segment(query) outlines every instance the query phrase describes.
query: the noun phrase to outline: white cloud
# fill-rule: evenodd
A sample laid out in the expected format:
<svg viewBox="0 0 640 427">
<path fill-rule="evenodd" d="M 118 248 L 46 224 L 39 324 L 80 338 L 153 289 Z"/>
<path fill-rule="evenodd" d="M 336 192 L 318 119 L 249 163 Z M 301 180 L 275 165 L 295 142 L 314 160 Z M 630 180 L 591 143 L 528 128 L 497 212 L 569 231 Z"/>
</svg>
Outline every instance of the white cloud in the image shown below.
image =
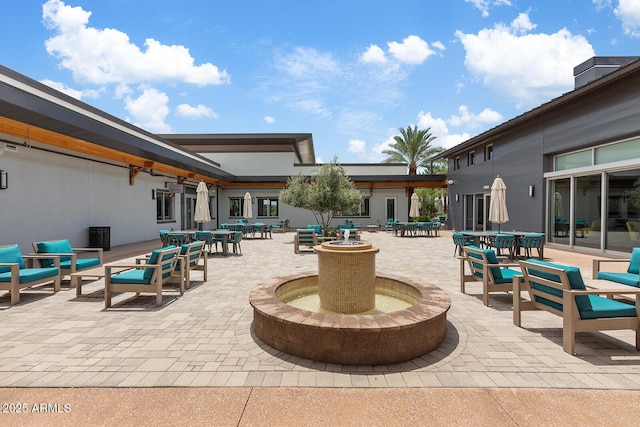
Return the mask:
<svg viewBox="0 0 640 427">
<path fill-rule="evenodd" d="M 132 98 L 128 95 L 125 99 L 125 108 L 133 118 L 134 124 L 151 132 L 160 133 L 168 133 L 172 132 L 171 127 L 165 123 L 165 119 L 169 112 L 169 107 L 167 106 L 169 99 L 166 94 L 153 88 L 143 88 L 142 94 L 137 98 Z"/>
<path fill-rule="evenodd" d="M 272 124 L 275 123 L 276 119 L 274 117 L 270 116 L 266 116 L 262 119 L 268 124 Z"/>
<path fill-rule="evenodd" d="M 445 120 L 438 118 L 434 118 L 430 112 L 426 112 L 421 111 L 418 115 L 418 128 L 423 129 L 430 128 L 430 133 L 437 138 L 432 142 L 433 146 L 438 146 L 447 149 L 455 146 L 465 141 L 470 138 L 469 134 L 465 132 L 458 134 L 450 134 Z"/>
<path fill-rule="evenodd" d="M 348 142 L 348 151 L 351 153 L 364 153 L 366 150 L 366 142 L 358 139 L 353 139 Z"/>
<path fill-rule="evenodd" d="M 373 146 L 371 150 L 372 156 L 372 161 L 380 162 L 388 157 L 382 153 L 383 151 L 391 149 L 392 145 L 396 143 L 392 133 L 386 140 L 380 143 Z"/>
<path fill-rule="evenodd" d="M 534 106 L 550 100 L 573 88 L 573 67 L 595 55 L 593 48 L 584 37 L 572 35 L 565 27 L 552 34 L 532 34 L 528 32 L 536 26 L 530 22 L 527 14 L 521 14 L 508 26 L 499 23 L 491 29 L 483 29 L 477 34 L 466 34 L 461 31 L 456 32 L 466 51 L 465 65 L 477 79 L 481 79 L 484 84 L 505 99 L 516 103 L 517 107 Z"/>
<path fill-rule="evenodd" d="M 411 35 L 404 39 L 402 43 L 394 42 L 388 42 L 389 53 L 401 62 L 411 64 L 420 64 L 426 60 L 431 55 L 436 54 L 433 50 L 429 48 L 428 43 L 419 37 L 414 35 Z"/>
<path fill-rule="evenodd" d="M 188 104 L 179 104 L 176 109 L 176 115 L 181 117 L 190 118 L 200 118 L 204 117 L 218 119 L 219 115 L 209 107 L 204 105 L 200 104 L 194 107 Z"/>
<path fill-rule="evenodd" d="M 68 6 L 60 0 L 49 0 L 43 6 L 43 20 L 46 27 L 55 31 L 55 35 L 46 40 L 45 46 L 48 53 L 58 58 L 62 67 L 71 71 L 75 81 L 97 84 L 155 82 L 185 82 L 201 86 L 205 85 L 229 83 L 231 78 L 226 71 L 220 71 L 215 65 L 208 63 L 197 66 L 187 47 L 176 45 L 165 45 L 151 38 L 146 39 L 143 50 L 130 41 L 128 35 L 118 30 L 109 28 L 101 29 L 88 26 L 91 13 L 79 7 Z"/>
<path fill-rule="evenodd" d="M 384 51 L 378 46 L 373 44 L 361 55 L 360 60 L 365 63 L 383 64 L 387 62 L 387 58 Z"/>
<path fill-rule="evenodd" d="M 478 114 L 469 112 L 468 107 L 462 104 L 458 109 L 458 115 L 452 115 L 448 121 L 451 126 L 465 126 L 468 128 L 476 128 L 482 125 L 496 123 L 500 122 L 503 118 L 501 114 L 489 108 L 486 108 Z"/>
<path fill-rule="evenodd" d="M 434 42 L 432 42 L 431 45 L 432 46 L 442 51 L 446 50 L 446 48 L 442 42 L 438 41 Z"/>
<path fill-rule="evenodd" d="M 640 0 L 619 0 L 619 4 L 614 10 L 615 15 L 621 20 L 624 32 L 627 35 L 635 38 L 640 37 Z"/>
<path fill-rule="evenodd" d="M 489 8 L 493 6 L 510 6 L 511 2 L 508 0 L 464 0 L 468 3 L 471 3 L 474 7 L 482 12 L 482 16 L 486 17 L 489 16 Z"/>
</svg>

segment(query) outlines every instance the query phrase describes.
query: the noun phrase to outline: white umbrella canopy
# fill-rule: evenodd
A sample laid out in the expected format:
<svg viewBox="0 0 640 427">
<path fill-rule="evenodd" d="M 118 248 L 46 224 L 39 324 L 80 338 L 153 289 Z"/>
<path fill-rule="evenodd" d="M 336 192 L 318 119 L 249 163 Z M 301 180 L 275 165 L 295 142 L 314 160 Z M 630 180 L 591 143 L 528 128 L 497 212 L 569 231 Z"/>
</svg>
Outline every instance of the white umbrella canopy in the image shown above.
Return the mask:
<svg viewBox="0 0 640 427">
<path fill-rule="evenodd" d="M 244 196 L 243 214 L 243 218 L 248 219 L 252 218 L 252 198 L 249 192 L 246 192 Z"/>
<path fill-rule="evenodd" d="M 409 214 L 409 217 L 414 218 L 420 217 L 419 216 L 419 199 L 417 193 L 413 193 L 411 197 L 411 202 Z"/>
<path fill-rule="evenodd" d="M 196 202 L 194 218 L 194 222 L 202 224 L 203 223 L 211 221 L 209 206 L 209 196 L 208 198 L 209 191 L 206 184 L 202 180 L 198 185 L 196 192 Z"/>
<path fill-rule="evenodd" d="M 500 231 L 500 225 L 509 221 L 509 218 L 506 203 L 506 190 L 507 188 L 503 180 L 498 175 L 491 186 L 491 196 L 489 210 L 489 221 L 498 224 L 498 231 Z"/>
</svg>

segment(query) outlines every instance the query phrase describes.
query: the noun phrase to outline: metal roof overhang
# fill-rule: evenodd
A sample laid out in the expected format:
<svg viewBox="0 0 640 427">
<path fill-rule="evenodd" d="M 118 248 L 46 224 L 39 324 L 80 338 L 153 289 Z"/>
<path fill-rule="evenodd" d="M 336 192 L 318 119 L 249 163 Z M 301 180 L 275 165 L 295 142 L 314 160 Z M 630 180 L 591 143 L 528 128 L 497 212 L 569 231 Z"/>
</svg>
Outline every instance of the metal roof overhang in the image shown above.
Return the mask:
<svg viewBox="0 0 640 427">
<path fill-rule="evenodd" d="M 272 134 L 159 134 L 158 136 L 191 151 L 201 153 L 222 153 L 271 152 L 294 152 L 301 164 L 315 164 L 315 157 L 312 134 L 308 133 L 274 133 Z"/>
<path fill-rule="evenodd" d="M 434 157 L 434 160 L 450 158 L 463 152 L 471 148 L 485 143 L 500 136 L 514 128 L 541 116 L 552 113 L 559 108 L 565 108 L 573 102 L 580 101 L 585 97 L 614 82 L 623 79 L 632 74 L 640 72 L 640 59 L 623 66 L 613 72 L 565 94 L 531 110 L 513 118 L 491 129 L 441 153 Z"/>
<path fill-rule="evenodd" d="M 26 142 L 37 142 L 62 149 L 125 163 L 140 168 L 151 168 L 186 178 L 202 179 L 211 183 L 234 180 L 235 176 L 220 169 L 216 163 L 194 153 L 190 153 L 175 144 L 143 130 L 128 123 L 4 67 L 0 66 L 0 132 Z"/>
</svg>

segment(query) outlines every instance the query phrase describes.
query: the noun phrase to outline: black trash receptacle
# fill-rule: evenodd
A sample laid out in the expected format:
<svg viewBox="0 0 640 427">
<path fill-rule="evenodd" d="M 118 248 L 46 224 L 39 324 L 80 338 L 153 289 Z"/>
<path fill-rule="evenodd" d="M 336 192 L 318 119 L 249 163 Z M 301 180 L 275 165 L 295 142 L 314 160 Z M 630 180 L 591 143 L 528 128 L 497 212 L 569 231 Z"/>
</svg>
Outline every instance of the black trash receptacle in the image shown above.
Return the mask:
<svg viewBox="0 0 640 427">
<path fill-rule="evenodd" d="M 89 247 L 97 248 L 101 248 L 105 251 L 110 251 L 110 226 L 101 226 L 99 227 L 89 227 Z"/>
</svg>

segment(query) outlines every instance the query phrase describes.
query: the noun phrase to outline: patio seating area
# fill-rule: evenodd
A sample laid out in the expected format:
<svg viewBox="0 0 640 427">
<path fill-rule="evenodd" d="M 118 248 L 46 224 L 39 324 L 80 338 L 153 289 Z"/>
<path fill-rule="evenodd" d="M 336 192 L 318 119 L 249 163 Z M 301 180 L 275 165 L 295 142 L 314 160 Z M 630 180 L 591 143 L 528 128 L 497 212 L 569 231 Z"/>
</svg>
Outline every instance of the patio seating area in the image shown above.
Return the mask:
<svg viewBox="0 0 640 427">
<path fill-rule="evenodd" d="M 275 233 L 271 240 L 242 239 L 242 256 L 209 256 L 207 280 L 184 291 L 184 296 L 162 295 L 160 306 L 156 306 L 156 296 L 127 294 L 113 298 L 111 308 L 104 309 L 104 279 L 84 279 L 81 297 L 64 284 L 60 292 L 43 294 L 26 288 L 19 304 L 11 306 L 8 293 L 0 292 L 5 340 L 0 345 L 4 368 L 0 373 L 0 386 L 14 388 L 63 387 L 98 388 L 157 388 L 222 387 L 233 393 L 236 388 L 249 387 L 272 392 L 313 388 L 315 393 L 332 390 L 349 390 L 362 396 L 367 390 L 400 389 L 410 399 L 429 390 L 474 390 L 536 393 L 540 388 L 551 394 L 557 389 L 583 392 L 609 389 L 632 391 L 640 389 L 640 354 L 635 347 L 635 332 L 627 330 L 577 333 L 575 344 L 579 358 L 563 351 L 563 319 L 540 310 L 525 312 L 522 329 L 513 324 L 512 294 L 499 292 L 491 295 L 491 307 L 484 306 L 481 287 L 469 286 L 464 294 L 459 291 L 459 258 L 450 256 L 454 248 L 451 232 L 443 230 L 441 239 L 400 239 L 389 233 L 364 233 L 362 238 L 380 247 L 376 268 L 381 271 L 436 285 L 445 290 L 453 302 L 447 318 L 447 335 L 444 344 L 434 352 L 399 365 L 354 367 L 312 362 L 275 351 L 255 339 L 251 331 L 252 313 L 247 296 L 256 285 L 272 277 L 317 270 L 317 256 L 297 256 L 292 249 L 296 232 Z M 545 250 L 545 259 L 556 263 L 579 266 L 588 285 L 594 256 L 556 250 L 550 245 Z M 126 263 L 162 245 L 157 238 L 151 241 L 112 249 L 104 254 L 104 263 Z M 640 397 L 633 392 L 626 402 Z"/>
</svg>

